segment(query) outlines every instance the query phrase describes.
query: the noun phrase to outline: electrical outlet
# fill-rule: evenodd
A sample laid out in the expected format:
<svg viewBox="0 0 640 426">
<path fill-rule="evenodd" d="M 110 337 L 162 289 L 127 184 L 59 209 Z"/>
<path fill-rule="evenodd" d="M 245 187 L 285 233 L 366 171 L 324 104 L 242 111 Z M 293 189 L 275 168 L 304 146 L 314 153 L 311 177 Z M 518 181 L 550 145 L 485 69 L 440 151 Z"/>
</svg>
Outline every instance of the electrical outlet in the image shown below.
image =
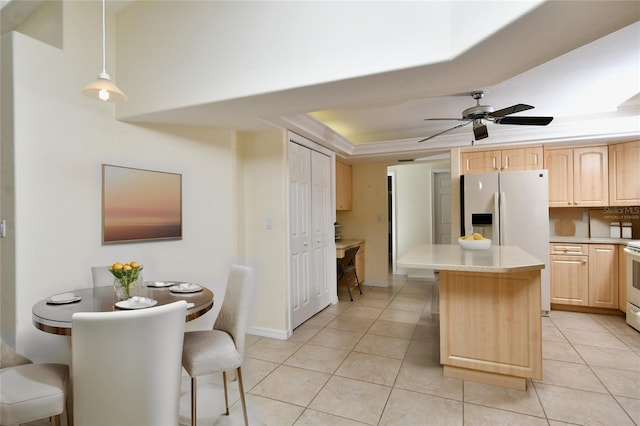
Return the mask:
<svg viewBox="0 0 640 426">
<path fill-rule="evenodd" d="M 1 238 L 5 238 L 6 236 L 6 224 L 5 220 L 1 220 L 0 223 L 0 236 Z"/>
</svg>

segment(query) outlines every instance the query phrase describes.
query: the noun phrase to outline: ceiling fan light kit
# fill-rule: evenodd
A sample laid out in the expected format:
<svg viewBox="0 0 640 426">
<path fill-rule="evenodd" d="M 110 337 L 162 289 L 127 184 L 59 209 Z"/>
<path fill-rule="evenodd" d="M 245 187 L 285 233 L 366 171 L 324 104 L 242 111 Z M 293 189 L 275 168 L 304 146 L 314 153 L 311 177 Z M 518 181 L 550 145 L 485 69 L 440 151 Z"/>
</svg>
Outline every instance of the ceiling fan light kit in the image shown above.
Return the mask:
<svg viewBox="0 0 640 426">
<path fill-rule="evenodd" d="M 103 67 L 96 80 L 90 83 L 81 90 L 84 95 L 93 99 L 112 102 L 122 101 L 126 101 L 127 97 L 111 80 L 109 75 L 106 71 L 106 44 L 105 29 L 106 25 L 105 12 L 105 0 L 102 0 L 102 61 Z"/>
<path fill-rule="evenodd" d="M 480 140 L 488 137 L 488 130 L 483 120 L 490 121 L 496 124 L 525 125 L 546 126 L 553 120 L 553 117 L 520 116 L 512 117 L 506 117 L 509 115 L 534 108 L 533 106 L 522 104 L 518 104 L 505 108 L 496 111 L 492 105 L 480 105 L 480 101 L 486 92 L 484 91 L 475 91 L 470 94 L 476 101 L 476 105 L 466 109 L 462 112 L 462 118 L 429 118 L 424 121 L 434 121 L 438 120 L 453 121 L 464 121 L 464 123 L 453 127 L 418 141 L 420 143 L 431 139 L 442 134 L 464 126 L 473 122 L 473 129 L 475 140 Z"/>
</svg>

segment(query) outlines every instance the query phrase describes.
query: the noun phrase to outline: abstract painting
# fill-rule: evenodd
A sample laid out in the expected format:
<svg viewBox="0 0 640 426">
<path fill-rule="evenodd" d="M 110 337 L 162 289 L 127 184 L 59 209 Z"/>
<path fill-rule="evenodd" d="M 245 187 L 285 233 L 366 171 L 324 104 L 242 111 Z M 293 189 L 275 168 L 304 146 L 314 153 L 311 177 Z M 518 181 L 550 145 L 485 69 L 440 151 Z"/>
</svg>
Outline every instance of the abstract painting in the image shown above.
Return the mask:
<svg viewBox="0 0 640 426">
<path fill-rule="evenodd" d="M 182 239 L 182 175 L 179 174 L 102 164 L 102 230 L 103 244 L 156 240 Z"/>
</svg>

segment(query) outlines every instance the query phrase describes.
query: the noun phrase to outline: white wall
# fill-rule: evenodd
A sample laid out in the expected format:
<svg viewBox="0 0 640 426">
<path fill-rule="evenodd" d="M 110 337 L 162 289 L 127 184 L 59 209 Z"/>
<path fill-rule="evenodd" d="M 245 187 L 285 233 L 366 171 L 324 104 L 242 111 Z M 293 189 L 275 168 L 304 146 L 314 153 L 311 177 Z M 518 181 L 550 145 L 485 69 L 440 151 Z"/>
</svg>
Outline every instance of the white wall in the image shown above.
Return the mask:
<svg viewBox="0 0 640 426">
<path fill-rule="evenodd" d="M 241 133 L 239 137 L 239 154 L 241 167 L 238 190 L 244 194 L 242 204 L 237 210 L 244 223 L 244 234 L 240 240 L 242 245 L 241 250 L 248 264 L 254 267 L 259 280 L 254 287 L 254 304 L 250 312 L 249 332 L 286 340 L 290 326 L 289 313 L 289 274 L 287 228 L 287 206 L 286 193 L 287 181 L 286 142 L 285 131 L 275 130 L 270 132 L 252 133 Z M 265 228 L 267 218 L 271 219 L 272 229 Z"/>
<path fill-rule="evenodd" d="M 91 285 L 90 266 L 134 259 L 145 265 L 145 279 L 178 279 L 198 282 L 210 288 L 216 296 L 215 307 L 211 312 L 189 324 L 189 328 L 210 328 L 222 300 L 229 264 L 238 259 L 236 243 L 239 225 L 236 220 L 235 206 L 239 204 L 233 184 L 236 172 L 235 133 L 230 130 L 161 126 L 139 126 L 114 121 L 114 106 L 85 98 L 80 93 L 81 88 L 96 75 L 95 61 L 87 61 L 87 52 L 100 45 L 100 40 L 86 35 L 84 26 L 96 19 L 94 7 L 84 2 L 65 2 L 63 13 L 65 46 L 62 51 L 16 32 L 11 39 L 13 58 L 2 58 L 13 63 L 13 97 L 3 91 L 2 108 L 12 110 L 14 130 L 11 138 L 2 137 L 3 154 L 14 149 L 13 158 L 2 157 L 3 188 L 2 193 L 3 206 L 15 202 L 15 221 L 11 238 L 0 240 L 3 254 L 15 254 L 15 263 L 2 266 L 2 296 L 9 295 L 15 290 L 15 323 L 13 328 L 3 322 L 3 331 L 12 328 L 18 350 L 34 360 L 69 361 L 68 339 L 39 331 L 32 325 L 31 308 L 38 301 L 50 295 Z M 101 163 L 181 173 L 183 178 L 183 240 L 101 246 Z M 9 172 L 15 168 L 15 188 L 4 187 L 5 171 Z M 3 69 L 3 88 L 10 77 Z M 15 249 L 4 244 L 15 238 Z M 11 114 L 3 112 L 3 119 Z"/>
<path fill-rule="evenodd" d="M 472 8 L 473 2 L 302 2 L 270 1 L 259 2 L 207 1 L 158 1 L 147 0 L 134 2 L 117 15 L 117 41 L 118 83 L 130 92 L 130 101 L 117 112 L 124 117 L 190 105 L 244 98 L 250 96 L 414 67 L 447 60 L 463 52 L 499 27 L 507 24 L 536 5 L 540 1 L 488 3 Z M 450 42 L 443 42 L 442 34 L 451 35 Z M 316 104 L 311 110 L 325 109 Z M 251 104 L 243 104 L 243 108 L 251 108 Z"/>
</svg>

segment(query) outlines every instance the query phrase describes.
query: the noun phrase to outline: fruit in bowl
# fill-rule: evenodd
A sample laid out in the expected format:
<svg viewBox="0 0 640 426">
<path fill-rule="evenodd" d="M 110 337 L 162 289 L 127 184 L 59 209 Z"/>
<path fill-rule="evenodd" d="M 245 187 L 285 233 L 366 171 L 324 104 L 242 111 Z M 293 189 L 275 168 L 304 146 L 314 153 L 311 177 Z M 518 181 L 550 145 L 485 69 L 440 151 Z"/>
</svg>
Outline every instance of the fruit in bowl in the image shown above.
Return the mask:
<svg viewBox="0 0 640 426">
<path fill-rule="evenodd" d="M 474 233 L 459 238 L 458 241 L 459 245 L 465 249 L 474 250 L 483 250 L 489 248 L 491 244 L 491 240 L 483 237 L 480 233 Z"/>
</svg>

